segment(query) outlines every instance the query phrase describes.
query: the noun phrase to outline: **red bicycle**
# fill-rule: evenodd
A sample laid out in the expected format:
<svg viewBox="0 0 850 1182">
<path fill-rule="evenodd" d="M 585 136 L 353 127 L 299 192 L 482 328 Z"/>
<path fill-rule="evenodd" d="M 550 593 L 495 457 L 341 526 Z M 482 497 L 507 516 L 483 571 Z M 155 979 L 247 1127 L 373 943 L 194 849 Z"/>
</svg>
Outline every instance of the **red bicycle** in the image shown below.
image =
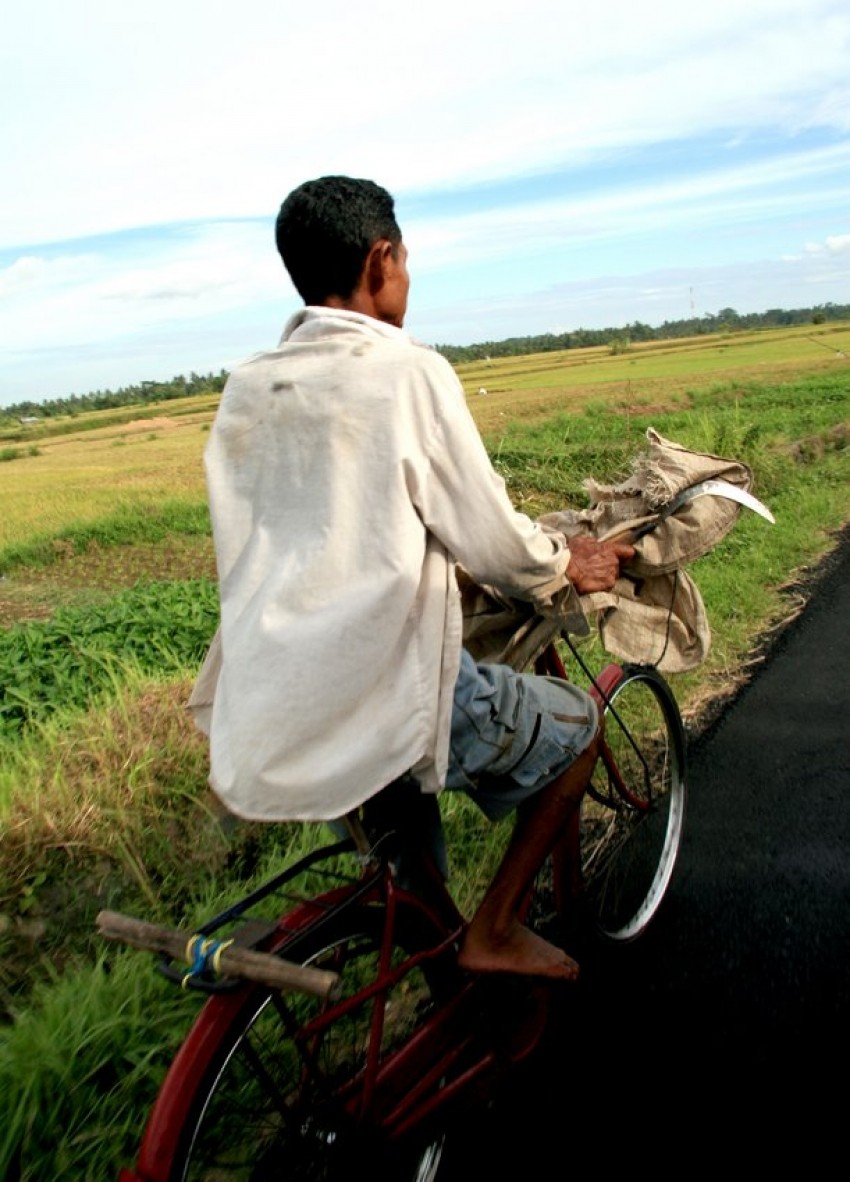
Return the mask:
<svg viewBox="0 0 850 1182">
<path fill-rule="evenodd" d="M 542 1036 L 557 988 L 520 976 L 464 974 L 455 956 L 466 922 L 427 855 L 416 854 L 415 886 L 399 880 L 399 858 L 410 864 L 410 845 L 396 801 L 411 785 L 400 781 L 348 820 L 351 838 L 317 850 L 214 918 L 188 941 L 177 933 L 128 935 L 128 921 L 104 913 L 103 934 L 170 954 L 162 970 L 179 980 L 178 958 L 191 961 L 190 984 L 211 993 L 169 1070 L 147 1122 L 135 1167 L 121 1171 L 120 1182 L 257 1182 L 274 1179 L 328 1179 L 365 1173 L 402 1182 L 437 1180 L 446 1144 L 446 1130 L 459 1111 L 491 1093 L 494 1082 L 532 1052 Z M 578 918 L 610 940 L 633 940 L 650 924 L 668 888 L 680 845 L 685 807 L 685 742 L 681 716 L 668 685 L 655 669 L 613 664 L 593 679 L 573 647 L 606 716 L 605 738 L 596 772 L 576 820 L 561 836 L 529 896 L 525 921 L 567 944 Z M 538 662 L 538 671 L 565 676 L 561 659 L 552 645 Z M 276 971 L 295 974 L 284 983 L 270 983 Z M 278 916 L 272 922 L 255 916 L 271 909 Z"/>
</svg>

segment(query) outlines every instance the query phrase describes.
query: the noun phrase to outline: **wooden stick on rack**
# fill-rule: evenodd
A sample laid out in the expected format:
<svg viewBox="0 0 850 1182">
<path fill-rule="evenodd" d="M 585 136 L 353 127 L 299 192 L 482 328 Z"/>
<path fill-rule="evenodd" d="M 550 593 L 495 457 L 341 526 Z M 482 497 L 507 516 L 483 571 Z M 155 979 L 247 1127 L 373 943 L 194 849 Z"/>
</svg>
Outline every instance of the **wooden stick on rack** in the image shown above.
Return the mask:
<svg viewBox="0 0 850 1182">
<path fill-rule="evenodd" d="M 302 992 L 322 998 L 335 999 L 339 990 L 339 976 L 335 973 L 300 965 L 280 959 L 276 956 L 226 943 L 221 945 L 216 964 L 221 976 L 239 978 L 259 983 L 274 989 Z M 193 938 L 204 939 L 192 933 L 184 933 L 110 911 L 101 911 L 97 917 L 97 927 L 104 938 L 121 942 L 139 949 L 159 953 L 191 966 L 194 962 L 190 949 Z"/>
</svg>

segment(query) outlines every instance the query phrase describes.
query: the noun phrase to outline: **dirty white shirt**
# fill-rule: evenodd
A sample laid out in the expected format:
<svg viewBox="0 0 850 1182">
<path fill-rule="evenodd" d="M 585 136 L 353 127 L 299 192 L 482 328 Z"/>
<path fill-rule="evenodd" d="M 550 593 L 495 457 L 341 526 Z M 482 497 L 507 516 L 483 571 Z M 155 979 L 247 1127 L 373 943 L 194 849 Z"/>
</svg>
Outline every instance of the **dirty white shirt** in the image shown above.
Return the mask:
<svg viewBox="0 0 850 1182">
<path fill-rule="evenodd" d="M 569 554 L 562 535 L 548 533 L 512 507 L 501 478 L 494 472 L 468 410 L 461 385 L 448 362 L 401 330 L 358 313 L 309 306 L 290 319 L 277 350 L 255 356 L 232 372 L 204 455 L 221 595 L 220 664 L 215 663 L 210 722 L 211 786 L 235 814 L 252 819 L 331 819 L 358 805 L 412 767 L 426 790 L 439 791 L 447 767 L 452 697 L 459 664 L 462 624 L 455 561 L 478 580 L 544 606 L 564 584 Z"/>
</svg>

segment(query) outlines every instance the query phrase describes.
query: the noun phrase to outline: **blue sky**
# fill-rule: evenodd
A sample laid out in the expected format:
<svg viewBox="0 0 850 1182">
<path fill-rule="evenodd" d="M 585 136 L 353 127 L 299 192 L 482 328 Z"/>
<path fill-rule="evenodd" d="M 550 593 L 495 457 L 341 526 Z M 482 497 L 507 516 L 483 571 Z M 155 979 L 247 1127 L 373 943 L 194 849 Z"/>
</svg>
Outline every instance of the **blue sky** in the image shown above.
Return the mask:
<svg viewBox="0 0 850 1182">
<path fill-rule="evenodd" d="M 0 152 L 5 180 L 0 212 L 0 405 L 219 369 L 276 342 L 285 317 L 299 305 L 273 247 L 273 218 L 285 193 L 305 178 L 334 172 L 373 177 L 392 191 L 410 255 L 412 286 L 407 328 L 430 343 L 467 343 L 526 334 L 681 318 L 731 306 L 742 312 L 850 301 L 850 11 L 845 0 L 718 0 L 694 13 L 677 0 L 613 1 L 594 6 L 574 0 L 325 1 L 302 12 L 277 0 L 148 0 L 134 11 L 111 0 L 31 0 L 6 14 L 0 56 Z"/>
</svg>

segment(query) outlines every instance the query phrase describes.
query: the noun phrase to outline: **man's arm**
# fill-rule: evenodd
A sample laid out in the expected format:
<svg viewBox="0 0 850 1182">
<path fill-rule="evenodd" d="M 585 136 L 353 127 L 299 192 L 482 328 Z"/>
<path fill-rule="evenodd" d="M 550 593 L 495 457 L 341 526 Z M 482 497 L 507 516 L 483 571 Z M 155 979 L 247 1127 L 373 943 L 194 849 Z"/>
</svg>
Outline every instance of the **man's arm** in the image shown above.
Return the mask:
<svg viewBox="0 0 850 1182">
<path fill-rule="evenodd" d="M 544 603 L 569 581 L 580 594 L 611 589 L 619 574 L 619 563 L 633 556 L 633 547 L 619 543 L 601 544 L 585 536 L 565 540 L 561 533 L 542 529 L 510 504 L 503 480 L 494 471 L 467 406 L 461 385 L 445 362 L 439 372 L 433 372 L 431 389 L 436 425 L 430 439 L 427 467 L 411 473 L 411 493 L 424 521 L 476 582 L 497 587 L 510 596 Z M 442 358 L 430 360 L 435 370 Z"/>
</svg>

